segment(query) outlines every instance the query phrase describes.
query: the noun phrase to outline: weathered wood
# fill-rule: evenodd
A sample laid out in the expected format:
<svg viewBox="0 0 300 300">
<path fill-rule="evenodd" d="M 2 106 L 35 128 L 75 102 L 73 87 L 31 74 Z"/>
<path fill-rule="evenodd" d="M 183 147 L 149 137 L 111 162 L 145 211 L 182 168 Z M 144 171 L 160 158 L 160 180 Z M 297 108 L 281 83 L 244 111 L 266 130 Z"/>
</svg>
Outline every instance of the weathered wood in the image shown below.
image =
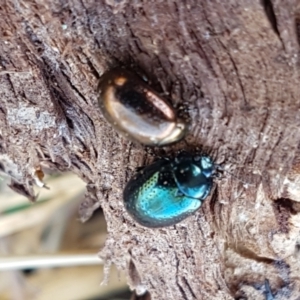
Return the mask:
<svg viewBox="0 0 300 300">
<path fill-rule="evenodd" d="M 34 199 L 32 187 L 38 168 L 46 165 L 59 170 L 72 170 L 85 180 L 88 186 L 87 197 L 80 210 L 83 219 L 87 218 L 95 208 L 101 206 L 106 216 L 109 235 L 100 256 L 127 272 L 130 286 L 141 292 L 148 289 L 154 299 L 265 299 L 265 280 L 269 279 L 271 291 L 280 299 L 298 299 L 300 290 L 299 269 L 300 176 L 299 151 L 300 102 L 299 98 L 299 2 L 290 0 L 280 1 L 265 0 L 261 1 L 145 1 L 66 1 L 38 0 L 28 1 L 2 0 L 0 10 L 1 41 L 0 46 L 0 167 L 13 177 L 12 187 Z M 104 120 L 97 105 L 97 81 L 105 69 L 120 65 L 143 71 L 153 82 L 154 87 L 161 92 L 167 93 L 174 103 L 188 107 L 192 123 L 191 132 L 185 142 L 163 149 L 168 153 L 188 147 L 200 147 L 212 155 L 217 163 L 224 163 L 237 178 L 229 175 L 216 182 L 214 193 L 197 213 L 176 226 L 160 229 L 146 229 L 136 224 L 125 211 L 122 202 L 122 189 L 136 167 L 149 163 L 153 158 L 146 149 L 121 138 Z M 163 150 L 153 149 L 153 154 L 160 154 Z"/>
</svg>

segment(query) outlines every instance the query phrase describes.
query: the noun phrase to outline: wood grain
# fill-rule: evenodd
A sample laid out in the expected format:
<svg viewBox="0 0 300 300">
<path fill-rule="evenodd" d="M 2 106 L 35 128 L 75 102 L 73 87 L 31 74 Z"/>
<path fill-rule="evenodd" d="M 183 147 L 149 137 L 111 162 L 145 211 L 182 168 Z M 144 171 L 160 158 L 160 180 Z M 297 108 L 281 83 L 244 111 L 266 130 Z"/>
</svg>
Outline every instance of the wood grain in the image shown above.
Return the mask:
<svg viewBox="0 0 300 300">
<path fill-rule="evenodd" d="M 45 166 L 64 171 L 71 169 L 87 182 L 86 200 L 80 207 L 81 219 L 87 219 L 95 208 L 101 206 L 106 216 L 109 234 L 101 256 L 108 264 L 113 263 L 127 272 L 130 286 L 141 292 L 148 289 L 153 299 L 258 299 L 264 299 L 265 279 L 269 279 L 271 291 L 279 299 L 298 299 L 300 287 L 299 276 L 299 187 L 299 112 L 299 2 L 291 0 L 280 1 L 217 1 L 117 1 L 71 0 L 67 1 L 33 0 L 29 1 L 5 0 L 0 9 L 0 154 L 1 168 L 13 178 L 12 187 L 34 199 L 33 187 L 35 169 Z M 216 181 L 213 194 L 195 215 L 175 226 L 161 229 L 146 229 L 133 222 L 124 209 L 122 201 L 122 190 L 136 167 L 150 163 L 155 155 L 170 154 L 177 150 L 197 147 L 203 149 L 242 181 L 225 173 L 223 178 Z M 186 141 L 163 149 L 147 149 L 123 139 L 106 123 L 97 106 L 96 88 L 100 74 L 114 66 L 124 66 L 146 75 L 158 92 L 167 94 L 174 104 L 188 108 L 192 126 Z"/>
</svg>

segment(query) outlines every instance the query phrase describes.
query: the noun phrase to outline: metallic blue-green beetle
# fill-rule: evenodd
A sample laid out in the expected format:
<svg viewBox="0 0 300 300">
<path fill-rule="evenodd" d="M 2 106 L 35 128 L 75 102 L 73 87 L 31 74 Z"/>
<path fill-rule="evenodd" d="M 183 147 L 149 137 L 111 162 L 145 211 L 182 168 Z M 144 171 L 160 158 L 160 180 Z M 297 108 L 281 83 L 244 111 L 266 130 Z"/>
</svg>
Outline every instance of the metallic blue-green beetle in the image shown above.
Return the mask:
<svg viewBox="0 0 300 300">
<path fill-rule="evenodd" d="M 194 213 L 201 205 L 210 192 L 213 184 L 213 175 L 215 171 L 215 167 L 211 159 L 207 156 L 194 155 L 184 152 L 171 159 L 161 159 L 146 167 L 139 172 L 130 180 L 125 188 L 123 196 L 125 207 L 129 214 L 141 225 L 154 228 L 174 225 Z"/>
</svg>

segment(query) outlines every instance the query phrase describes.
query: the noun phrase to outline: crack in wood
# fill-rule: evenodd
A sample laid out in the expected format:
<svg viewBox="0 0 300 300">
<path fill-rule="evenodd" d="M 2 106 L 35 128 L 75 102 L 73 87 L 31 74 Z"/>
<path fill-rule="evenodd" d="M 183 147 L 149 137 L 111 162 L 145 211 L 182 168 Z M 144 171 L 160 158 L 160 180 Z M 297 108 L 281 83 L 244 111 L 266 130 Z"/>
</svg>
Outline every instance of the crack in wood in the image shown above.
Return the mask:
<svg viewBox="0 0 300 300">
<path fill-rule="evenodd" d="M 290 216 L 296 214 L 297 212 L 294 208 L 294 204 L 292 200 L 286 198 L 282 198 L 275 201 L 274 202 L 273 206 L 276 219 L 277 222 L 279 227 L 279 231 L 283 233 L 288 233 L 290 228 L 289 220 Z"/>
<path fill-rule="evenodd" d="M 295 29 L 296 37 L 299 47 L 300 45 L 300 12 L 296 15 L 295 20 Z"/>
<path fill-rule="evenodd" d="M 242 108 L 248 110 L 250 108 L 246 96 L 244 87 L 242 81 L 242 77 L 240 76 L 238 68 L 235 62 L 235 61 L 230 53 L 230 52 L 221 40 L 220 39 L 220 43 L 223 47 L 223 48 L 227 54 L 231 62 L 235 72 L 243 97 L 244 103 L 244 107 Z"/>
<path fill-rule="evenodd" d="M 264 9 L 266 15 L 268 19 L 273 30 L 280 39 L 280 33 L 278 28 L 277 21 L 274 9 L 273 4 L 271 0 L 261 0 L 261 3 Z"/>
<path fill-rule="evenodd" d="M 84 96 L 78 89 L 71 81 L 70 77 L 69 77 L 64 71 L 60 73 L 65 79 L 68 83 L 72 90 L 76 92 L 76 93 L 79 97 L 79 98 L 83 100 L 84 103 L 85 101 L 85 104 L 88 104 L 88 101 Z"/>
<path fill-rule="evenodd" d="M 264 9 L 266 15 L 268 19 L 273 30 L 278 37 L 283 47 L 284 50 L 285 48 L 285 46 L 281 37 L 275 12 L 273 4 L 271 0 L 261 0 L 261 3 Z"/>
<path fill-rule="evenodd" d="M 185 277 L 182 277 L 182 279 L 189 290 L 194 299 L 197 299 L 196 295 L 190 285 L 188 281 Z"/>
<path fill-rule="evenodd" d="M 188 300 L 187 294 L 186 293 L 181 285 L 180 286 L 179 279 L 179 265 L 180 261 L 177 256 L 176 252 L 174 252 L 176 261 L 176 276 L 175 274 L 176 282 L 177 287 L 178 285 L 179 290 L 183 297 L 182 299 L 184 300 Z"/>
</svg>

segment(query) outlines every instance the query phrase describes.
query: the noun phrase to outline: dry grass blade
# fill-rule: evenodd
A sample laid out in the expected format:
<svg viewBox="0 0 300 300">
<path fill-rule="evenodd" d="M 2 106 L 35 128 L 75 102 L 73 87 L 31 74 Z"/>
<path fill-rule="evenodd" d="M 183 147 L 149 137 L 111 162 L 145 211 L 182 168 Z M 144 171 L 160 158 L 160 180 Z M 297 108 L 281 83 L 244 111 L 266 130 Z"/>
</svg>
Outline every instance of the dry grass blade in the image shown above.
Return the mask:
<svg viewBox="0 0 300 300">
<path fill-rule="evenodd" d="M 7 270 L 28 269 L 56 267 L 65 267 L 85 265 L 89 265 L 102 264 L 102 260 L 94 253 L 90 254 L 63 254 L 57 253 L 55 254 L 34 255 L 22 256 L 4 256 L 0 257 L 0 270 Z"/>
<path fill-rule="evenodd" d="M 57 178 L 51 183 L 49 182 L 50 187 L 55 184 L 55 189 L 51 190 L 42 190 L 40 196 L 41 199 L 52 199 L 49 201 L 37 204 L 34 204 L 26 209 L 18 211 L 18 212 L 2 216 L 0 220 L 0 238 L 37 225 L 43 222 L 49 218 L 53 213 L 61 207 L 68 202 L 73 200 L 77 196 L 82 193 L 84 193 L 85 188 L 85 184 L 78 178 L 73 178 L 75 177 L 70 175 Z M 9 207 L 4 207 L 7 209 Z"/>
</svg>

